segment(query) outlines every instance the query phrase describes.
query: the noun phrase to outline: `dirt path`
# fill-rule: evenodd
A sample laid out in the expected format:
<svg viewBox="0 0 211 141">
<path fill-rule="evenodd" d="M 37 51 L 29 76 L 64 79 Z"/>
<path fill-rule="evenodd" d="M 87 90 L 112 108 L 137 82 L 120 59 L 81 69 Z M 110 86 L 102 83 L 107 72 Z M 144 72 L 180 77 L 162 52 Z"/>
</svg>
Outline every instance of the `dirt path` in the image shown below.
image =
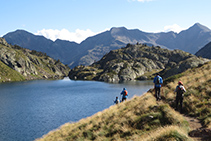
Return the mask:
<svg viewBox="0 0 211 141">
<path fill-rule="evenodd" d="M 198 141 L 211 141 L 211 128 L 204 128 L 200 122 L 200 120 L 196 119 L 197 118 L 187 116 L 183 114 L 184 118 L 188 121 L 190 127 L 189 138 L 190 136 L 193 140 Z M 160 105 L 160 101 L 158 101 L 157 104 Z"/>
<path fill-rule="evenodd" d="M 190 129 L 191 127 L 189 134 L 189 135 L 193 140 L 200 141 L 210 141 L 211 139 L 211 129 L 203 128 L 199 120 L 195 118 L 186 116 L 184 116 L 185 118 L 189 123 Z"/>
<path fill-rule="evenodd" d="M 186 116 L 184 116 L 185 118 L 189 123 L 191 130 L 195 130 L 201 128 L 202 128 L 202 126 L 199 120 L 195 118 Z"/>
<path fill-rule="evenodd" d="M 202 128 L 202 126 L 199 120 L 195 118 L 186 116 L 184 116 L 185 118 L 189 123 L 189 125 L 191 129 L 190 128 L 190 133 L 194 132 L 194 131 L 198 131 L 197 130 Z M 191 134 L 188 136 L 192 136 L 190 137 L 194 140 L 199 140 L 199 141 L 203 140 L 202 137 L 196 137 L 195 135 L 191 135 Z"/>
</svg>

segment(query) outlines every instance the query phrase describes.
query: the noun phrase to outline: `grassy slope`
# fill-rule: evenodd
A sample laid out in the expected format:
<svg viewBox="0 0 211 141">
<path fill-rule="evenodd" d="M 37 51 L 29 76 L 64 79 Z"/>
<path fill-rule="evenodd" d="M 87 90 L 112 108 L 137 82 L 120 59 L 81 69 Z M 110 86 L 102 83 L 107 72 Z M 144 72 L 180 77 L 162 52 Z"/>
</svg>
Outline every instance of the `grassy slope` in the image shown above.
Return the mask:
<svg viewBox="0 0 211 141">
<path fill-rule="evenodd" d="M 50 140 L 48 141 L 57 140 L 124 140 L 140 140 L 158 138 L 162 139 L 165 135 L 165 139 L 166 138 L 189 139 L 187 135 L 188 129 L 188 124 L 182 116 L 178 113 L 171 109 L 169 105 L 161 102 L 158 106 L 153 95 L 147 92 L 144 96 L 140 97 L 135 97 L 131 100 L 117 105 L 111 106 L 110 108 L 96 114 L 89 118 L 83 119 L 78 122 L 72 124 L 68 123 L 64 125 L 58 130 L 51 132 L 40 140 Z M 163 133 L 161 134 L 154 134 L 158 131 Z"/>
<path fill-rule="evenodd" d="M 177 112 L 173 110 L 174 106 L 175 95 L 173 92 L 179 80 L 183 81 L 187 91 L 184 98 L 184 111 L 187 115 L 196 117 L 202 121 L 204 127 L 211 127 L 211 102 L 210 98 L 211 94 L 211 70 L 211 62 L 210 62 L 200 67 L 188 70 L 184 73 L 173 76 L 166 80 L 162 90 L 163 100 L 160 102 L 156 102 L 152 90 L 140 97 L 136 97 L 126 102 L 111 107 L 88 118 L 80 120 L 79 122 L 73 123 L 67 123 L 56 130 L 49 133 L 39 140 L 51 141 L 54 140 L 193 140 L 188 137 L 189 127 L 187 122 L 182 115 Z"/>
<path fill-rule="evenodd" d="M 15 81 L 21 81 L 25 80 L 24 76 L 23 76 L 19 73 L 16 71 L 12 69 L 6 65 L 1 61 L 0 62 L 0 82 Z M 1 44 L 0 43 L 0 48 L 4 48 L 5 46 Z M 11 50 L 9 47 L 8 50 Z"/>
<path fill-rule="evenodd" d="M 13 81 L 21 81 L 25 80 L 24 76 L 21 75 L 21 74 L 14 70 L 9 67 L 2 62 L 0 60 L 0 82 Z"/>
<path fill-rule="evenodd" d="M 190 116 L 196 117 L 202 121 L 204 127 L 206 127 L 211 128 L 211 98 L 210 100 L 211 94 L 211 62 L 209 62 L 202 66 L 197 68 L 191 69 L 185 72 L 178 75 L 173 76 L 166 80 L 166 84 L 163 90 L 164 95 L 166 99 L 165 98 L 165 102 L 169 103 L 173 108 L 175 104 L 174 102 L 175 96 L 173 92 L 175 88 L 178 81 L 181 80 L 184 84 L 184 85 L 187 90 L 184 97 L 184 114 L 186 114 Z"/>
</svg>

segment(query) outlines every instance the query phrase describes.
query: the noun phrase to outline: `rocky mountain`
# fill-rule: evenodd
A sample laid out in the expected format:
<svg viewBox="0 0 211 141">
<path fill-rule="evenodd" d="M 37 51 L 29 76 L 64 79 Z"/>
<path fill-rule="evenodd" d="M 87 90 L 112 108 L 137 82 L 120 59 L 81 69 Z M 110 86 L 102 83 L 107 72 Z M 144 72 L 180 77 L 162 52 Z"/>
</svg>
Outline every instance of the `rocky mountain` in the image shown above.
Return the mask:
<svg viewBox="0 0 211 141">
<path fill-rule="evenodd" d="M 59 59 L 62 62 L 66 64 L 72 60 L 71 56 L 72 57 L 76 57 L 75 56 L 74 54 L 77 54 L 77 50 L 78 44 L 74 42 L 71 42 L 63 40 L 59 40 L 59 39 L 54 42 L 42 36 L 38 36 L 23 30 L 17 30 L 14 32 L 9 33 L 2 37 L 9 43 L 9 44 L 21 46 L 21 47 L 46 53 L 51 57 L 55 59 Z M 74 53 L 72 53 L 73 51 Z"/>
<path fill-rule="evenodd" d="M 60 60 L 55 60 L 51 58 L 44 53 L 38 52 L 33 50 L 25 49 L 19 46 L 15 45 L 10 45 L 2 38 L 0 38 L 0 82 L 9 81 L 19 81 L 23 80 L 40 79 L 56 79 L 61 78 L 67 75 L 70 69 L 59 61 Z"/>
<path fill-rule="evenodd" d="M 160 72 L 163 77 L 166 78 L 173 75 L 180 73 L 190 68 L 196 67 L 210 60 L 201 58 L 189 53 L 185 52 L 181 50 L 171 50 L 165 49 L 158 47 L 150 47 L 143 44 L 139 44 L 133 45 L 129 44 L 124 48 L 110 51 L 109 53 L 104 56 L 100 61 L 96 62 L 89 66 L 78 66 L 72 69 L 69 74 L 70 79 L 94 80 L 110 82 L 118 82 L 130 80 L 141 79 L 150 79 L 156 72 Z"/>
<path fill-rule="evenodd" d="M 211 59 L 211 42 L 209 42 L 209 43 L 199 50 L 195 55 L 200 56 L 202 57 Z"/>
<path fill-rule="evenodd" d="M 202 47 L 206 45 L 207 43 L 211 41 L 211 30 L 204 26 L 198 23 L 197 23 L 192 26 L 186 30 L 184 30 L 178 34 L 173 32 L 149 33 L 145 32 L 135 29 L 130 30 L 123 27 L 116 27 L 112 28 L 108 31 L 104 32 L 88 38 L 79 44 L 72 42 L 61 40 L 57 40 L 54 42 L 42 36 L 37 36 L 30 33 L 22 30 L 18 30 L 14 32 L 11 32 L 3 36 L 7 42 L 13 45 L 17 45 L 33 50 L 44 52 L 55 59 L 59 59 L 62 62 L 69 65 L 72 68 L 78 65 L 91 65 L 94 61 L 98 61 L 100 58 L 111 50 L 118 49 L 125 46 L 129 43 L 134 44 L 138 42 L 144 44 L 162 47 L 172 49 L 179 49 L 194 54 Z"/>
</svg>

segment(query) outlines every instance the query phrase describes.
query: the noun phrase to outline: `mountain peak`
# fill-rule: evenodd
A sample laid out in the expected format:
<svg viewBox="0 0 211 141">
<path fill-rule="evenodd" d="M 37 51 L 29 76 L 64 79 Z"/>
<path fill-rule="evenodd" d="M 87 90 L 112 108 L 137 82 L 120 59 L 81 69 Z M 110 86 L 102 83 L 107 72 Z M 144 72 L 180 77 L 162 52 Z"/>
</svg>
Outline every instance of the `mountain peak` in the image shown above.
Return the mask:
<svg viewBox="0 0 211 141">
<path fill-rule="evenodd" d="M 211 30 L 205 26 L 199 23 L 196 23 L 191 27 L 188 29 L 201 30 L 205 32 L 210 32 Z"/>
<path fill-rule="evenodd" d="M 5 37 L 6 41 L 8 37 L 15 36 L 15 38 L 20 38 L 20 35 L 23 39 L 23 37 L 27 38 L 25 37 L 33 36 L 33 34 L 25 30 L 19 29 L 16 30 L 11 32 L 10 32 L 3 36 L 4 39 Z"/>
<path fill-rule="evenodd" d="M 110 30 L 110 31 L 115 30 L 127 30 L 127 28 L 123 27 L 112 27 Z"/>
<path fill-rule="evenodd" d="M 114 34 L 123 33 L 127 31 L 127 28 L 123 27 L 112 27 L 110 30 L 111 34 Z"/>
<path fill-rule="evenodd" d="M 9 33 L 19 33 L 24 34 L 22 33 L 27 34 L 33 34 L 25 30 L 22 29 L 18 29 L 12 32 Z"/>
</svg>

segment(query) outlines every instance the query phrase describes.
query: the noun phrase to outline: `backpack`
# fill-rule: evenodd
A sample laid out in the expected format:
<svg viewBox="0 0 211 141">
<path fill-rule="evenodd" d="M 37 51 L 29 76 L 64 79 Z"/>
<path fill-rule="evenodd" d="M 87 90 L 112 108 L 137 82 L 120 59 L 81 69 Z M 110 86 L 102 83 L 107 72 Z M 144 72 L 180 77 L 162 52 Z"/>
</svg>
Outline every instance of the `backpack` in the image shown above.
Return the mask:
<svg viewBox="0 0 211 141">
<path fill-rule="evenodd" d="M 124 96 L 127 96 L 128 94 L 127 90 L 124 90 Z"/>
<path fill-rule="evenodd" d="M 156 84 L 160 84 L 160 77 L 157 77 L 155 82 Z"/>
<path fill-rule="evenodd" d="M 182 96 L 184 91 L 183 87 L 178 86 L 177 96 L 178 94 L 178 96 Z"/>
</svg>

